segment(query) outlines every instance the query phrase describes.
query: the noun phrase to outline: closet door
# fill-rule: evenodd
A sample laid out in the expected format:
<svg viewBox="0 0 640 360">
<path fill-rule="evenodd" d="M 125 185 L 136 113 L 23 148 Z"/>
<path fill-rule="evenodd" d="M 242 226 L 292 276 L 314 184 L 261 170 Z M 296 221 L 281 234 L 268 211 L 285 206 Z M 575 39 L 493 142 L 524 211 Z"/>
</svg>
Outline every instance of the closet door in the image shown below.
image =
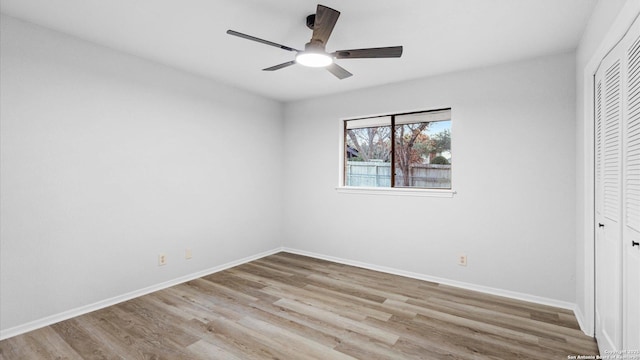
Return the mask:
<svg viewBox="0 0 640 360">
<path fill-rule="evenodd" d="M 595 216 L 597 224 L 595 250 L 595 282 L 596 336 L 601 354 L 614 350 L 624 350 L 635 351 L 640 348 L 640 159 L 640 20 L 636 20 L 625 36 L 603 60 L 595 76 L 595 202 Z M 637 357 L 638 353 L 626 353 L 624 359 Z"/>
<path fill-rule="evenodd" d="M 622 164 L 621 160 L 622 148 L 622 121 L 621 50 L 617 48 L 604 59 L 596 76 L 596 152 L 601 157 L 597 159 L 596 168 L 600 167 L 596 202 L 596 220 L 598 227 L 596 234 L 596 336 L 601 352 L 620 349 L 622 345 L 622 265 L 621 226 Z"/>
<path fill-rule="evenodd" d="M 623 41 L 625 53 L 625 75 L 623 79 L 625 98 L 623 113 L 623 143 L 624 147 L 623 164 L 623 228 L 622 240 L 624 269 L 623 274 L 623 345 L 622 349 L 630 349 L 640 350 L 640 187 L 640 21 L 637 20 Z M 636 357 L 640 356 L 636 353 Z"/>
</svg>

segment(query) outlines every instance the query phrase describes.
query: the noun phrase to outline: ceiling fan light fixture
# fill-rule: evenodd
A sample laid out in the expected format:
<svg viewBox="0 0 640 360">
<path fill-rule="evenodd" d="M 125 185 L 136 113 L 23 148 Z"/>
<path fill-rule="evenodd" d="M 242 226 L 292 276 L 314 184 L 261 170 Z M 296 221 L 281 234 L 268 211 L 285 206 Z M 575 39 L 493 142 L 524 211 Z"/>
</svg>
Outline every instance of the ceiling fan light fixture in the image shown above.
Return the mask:
<svg viewBox="0 0 640 360">
<path fill-rule="evenodd" d="M 292 60 L 273 66 L 262 69 L 264 71 L 273 71 L 282 69 L 293 65 L 298 64 L 308 67 L 323 67 L 332 74 L 341 80 L 354 75 L 334 62 L 334 59 L 388 58 L 399 57 L 402 55 L 402 46 L 354 49 L 350 50 L 340 50 L 330 53 L 327 52 L 325 47 L 340 15 L 340 11 L 318 4 L 316 9 L 316 13 L 312 14 L 307 17 L 307 25 L 313 32 L 312 36 L 309 42 L 305 44 L 304 50 L 300 50 L 287 46 L 245 34 L 232 30 L 227 30 L 227 34 L 242 38 L 296 53 L 296 59 Z"/>
<path fill-rule="evenodd" d="M 300 52 L 296 57 L 296 62 L 304 66 L 311 67 L 325 67 L 331 65 L 333 62 L 333 58 L 327 54 L 323 53 L 313 52 Z"/>
</svg>

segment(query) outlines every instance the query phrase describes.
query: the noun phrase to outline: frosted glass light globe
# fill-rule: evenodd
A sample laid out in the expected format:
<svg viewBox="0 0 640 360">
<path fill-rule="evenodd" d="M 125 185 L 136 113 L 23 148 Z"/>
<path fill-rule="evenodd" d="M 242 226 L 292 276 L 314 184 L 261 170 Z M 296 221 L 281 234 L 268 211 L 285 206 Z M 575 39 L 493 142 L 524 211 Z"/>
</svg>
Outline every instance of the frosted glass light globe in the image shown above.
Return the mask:
<svg viewBox="0 0 640 360">
<path fill-rule="evenodd" d="M 300 52 L 296 57 L 296 62 L 304 66 L 313 67 L 325 67 L 333 63 L 333 58 L 324 53 L 308 52 Z"/>
</svg>

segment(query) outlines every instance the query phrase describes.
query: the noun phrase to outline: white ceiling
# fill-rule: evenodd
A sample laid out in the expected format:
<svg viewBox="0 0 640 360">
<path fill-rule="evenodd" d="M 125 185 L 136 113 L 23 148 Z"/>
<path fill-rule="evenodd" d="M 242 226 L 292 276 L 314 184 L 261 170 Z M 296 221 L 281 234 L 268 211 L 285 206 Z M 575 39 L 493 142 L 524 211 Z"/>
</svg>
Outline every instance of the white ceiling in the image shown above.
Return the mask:
<svg viewBox="0 0 640 360">
<path fill-rule="evenodd" d="M 341 15 L 327 45 L 327 51 L 358 48 L 404 45 L 404 53 L 401 59 L 353 59 L 336 61 L 355 75 L 340 81 L 325 70 L 293 66 L 274 72 L 265 72 L 260 69 L 294 59 L 294 53 L 227 35 L 226 30 L 231 29 L 302 50 L 311 37 L 311 31 L 305 25 L 305 16 L 315 12 L 316 0 L 24 0 L 0 0 L 0 9 L 3 13 L 109 47 L 255 92 L 280 101 L 291 101 L 432 75 L 574 50 L 597 0 L 359 0 L 322 0 L 322 4 L 340 11 Z"/>
</svg>

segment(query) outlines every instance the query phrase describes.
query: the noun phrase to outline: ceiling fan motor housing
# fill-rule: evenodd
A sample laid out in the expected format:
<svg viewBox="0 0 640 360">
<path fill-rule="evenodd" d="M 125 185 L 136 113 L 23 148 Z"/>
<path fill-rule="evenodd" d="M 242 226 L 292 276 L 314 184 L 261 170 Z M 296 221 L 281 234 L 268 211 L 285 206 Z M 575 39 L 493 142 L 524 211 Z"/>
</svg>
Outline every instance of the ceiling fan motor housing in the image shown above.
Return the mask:
<svg viewBox="0 0 640 360">
<path fill-rule="evenodd" d="M 309 29 L 313 30 L 315 25 L 315 22 L 316 14 L 310 14 L 312 15 L 308 15 L 306 19 L 306 25 Z"/>
<path fill-rule="evenodd" d="M 305 52 L 318 53 L 325 53 L 325 45 L 320 41 L 313 41 L 313 40 L 305 44 Z"/>
</svg>

